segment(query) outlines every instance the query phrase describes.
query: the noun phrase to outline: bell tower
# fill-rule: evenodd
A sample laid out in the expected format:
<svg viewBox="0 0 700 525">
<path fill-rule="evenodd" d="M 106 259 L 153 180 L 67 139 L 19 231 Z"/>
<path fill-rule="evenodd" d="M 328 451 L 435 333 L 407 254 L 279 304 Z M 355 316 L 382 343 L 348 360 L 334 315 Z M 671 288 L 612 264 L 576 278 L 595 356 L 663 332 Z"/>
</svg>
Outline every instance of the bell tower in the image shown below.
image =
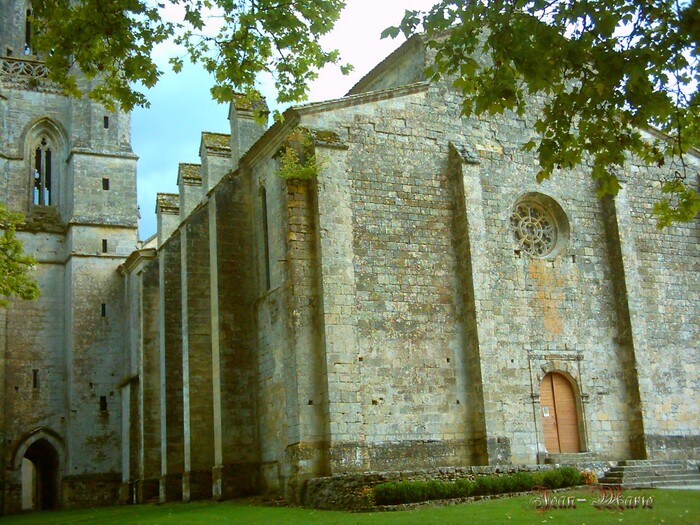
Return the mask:
<svg viewBox="0 0 700 525">
<path fill-rule="evenodd" d="M 122 111 L 110 111 L 92 100 L 71 98 L 48 79 L 45 65 L 33 47 L 34 24 L 29 0 L 0 0 L 0 204 L 25 215 L 25 223 L 18 234 L 26 252 L 38 259 L 35 274 L 41 289 L 40 299 L 30 302 L 13 299 L 7 309 L 0 309 L 0 479 L 0 514 L 19 512 L 24 508 L 95 506 L 114 502 L 120 479 L 121 412 L 118 388 L 126 373 L 123 281 L 117 269 L 137 246 L 136 159 L 130 144 L 130 115 Z"/>
<path fill-rule="evenodd" d="M 2 38 L 0 42 L 2 46 L 2 54 L 6 56 L 20 56 L 31 52 L 32 45 L 31 38 L 33 33 L 31 19 L 31 3 L 27 1 L 0 0 L 0 7 L 2 14 L 2 18 L 0 21 L 0 34 Z"/>
</svg>

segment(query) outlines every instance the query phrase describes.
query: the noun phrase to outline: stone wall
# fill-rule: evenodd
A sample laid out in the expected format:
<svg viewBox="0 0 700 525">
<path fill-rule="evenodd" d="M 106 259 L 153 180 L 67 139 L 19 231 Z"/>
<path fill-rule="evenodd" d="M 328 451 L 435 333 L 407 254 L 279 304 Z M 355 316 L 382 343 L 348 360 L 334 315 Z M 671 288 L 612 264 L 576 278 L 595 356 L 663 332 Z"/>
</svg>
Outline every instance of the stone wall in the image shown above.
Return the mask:
<svg viewBox="0 0 700 525">
<path fill-rule="evenodd" d="M 284 189 L 281 179 L 264 180 L 264 186 L 257 174 L 252 174 L 254 183 L 251 188 L 256 264 L 253 275 L 256 280 L 255 324 L 256 328 L 256 394 L 258 430 L 259 434 L 262 491 L 283 491 L 283 480 L 288 474 L 288 468 L 285 463 L 285 451 L 289 436 L 293 422 L 291 415 L 297 408 L 294 403 L 296 387 L 291 348 L 293 344 L 289 316 L 291 309 L 289 303 L 290 298 L 285 269 L 286 251 Z"/>
<path fill-rule="evenodd" d="M 63 500 L 63 508 L 70 509 L 89 508 L 114 505 L 116 501 L 120 483 L 120 477 L 116 474 L 97 474 L 95 475 L 67 476 L 63 478 L 61 491 Z"/>
<path fill-rule="evenodd" d="M 159 307 L 159 341 L 161 424 L 161 478 L 159 496 L 160 502 L 178 501 L 182 500 L 182 477 L 184 470 L 183 452 L 184 442 L 183 407 L 182 308 L 181 298 L 182 286 L 181 251 L 181 233 L 177 229 L 159 249 L 159 288 L 160 294 Z"/>
<path fill-rule="evenodd" d="M 157 259 L 146 264 L 141 273 L 141 326 L 142 340 L 139 346 L 140 354 L 139 358 L 140 412 L 141 420 L 139 424 L 143 431 L 140 444 L 138 482 L 136 493 L 138 502 L 159 500 L 159 482 L 161 474 L 161 419 L 160 386 L 159 321 L 159 263 Z"/>
<path fill-rule="evenodd" d="M 371 488 L 382 483 L 404 481 L 428 481 L 435 480 L 449 482 L 465 479 L 473 480 L 477 477 L 485 475 L 507 475 L 517 472 L 533 472 L 550 470 L 557 467 L 551 465 L 506 465 L 437 468 L 416 470 L 386 471 L 375 471 L 363 473 L 338 475 L 322 478 L 309 479 L 304 484 L 300 504 L 311 508 L 341 510 L 350 510 L 365 509 L 369 507 L 367 495 Z M 584 467 L 601 473 L 613 466 L 610 462 L 590 462 Z"/>
<path fill-rule="evenodd" d="M 182 343 L 184 451 L 183 501 L 211 498 L 212 494 L 212 483 L 211 470 L 214 465 L 213 393 L 212 378 L 210 278 L 209 239 L 209 216 L 206 208 L 199 206 L 180 229 L 182 238 L 181 250 L 182 290 Z"/>
<path fill-rule="evenodd" d="M 534 120 L 532 115 L 493 117 L 486 120 L 459 118 L 459 98 L 446 86 L 435 85 L 387 100 L 371 100 L 303 116 L 302 126 L 335 132 L 347 145 L 346 170 L 319 178 L 319 187 L 334 185 L 323 196 L 338 207 L 338 191 L 350 187 L 352 230 L 342 234 L 351 241 L 354 299 L 349 306 L 358 343 L 353 362 L 361 408 L 363 444 L 355 445 L 364 468 L 372 468 L 366 448 L 373 448 L 372 460 L 382 462 L 381 449 L 403 441 L 414 451 L 435 440 L 452 449 L 436 456 L 447 465 L 480 462 L 533 462 L 546 455 L 541 424 L 540 383 L 547 372 L 562 372 L 575 387 L 581 449 L 596 453 L 600 458 L 641 457 L 647 453 L 639 444 L 642 421 L 639 411 L 626 400 L 638 398 L 655 408 L 654 422 L 664 421 L 663 406 L 683 414 L 671 425 L 684 428 L 679 434 L 697 432 L 686 423 L 695 411 L 680 399 L 663 402 L 649 390 L 639 394 L 634 369 L 634 351 L 629 344 L 624 291 L 615 288 L 616 275 L 629 271 L 627 254 L 615 254 L 616 232 L 609 227 L 605 209 L 585 168 L 570 171 L 537 185 L 534 159 L 519 149 L 523 136 Z M 691 226 L 680 226 L 676 232 L 648 233 L 664 239 L 660 249 L 673 246 L 679 263 L 648 268 L 658 282 L 673 298 L 667 311 L 674 311 L 678 337 L 664 330 L 660 337 L 693 346 L 684 334 L 698 326 L 687 290 L 699 288 L 687 262 L 698 257 Z M 539 259 L 528 257 L 514 244 L 509 217 L 516 202 L 527 196 L 555 203 L 567 223 L 555 255 Z M 697 392 L 692 356 L 673 368 L 686 386 L 668 392 Z M 422 454 L 415 452 L 409 464 L 388 454 L 385 460 L 419 468 Z M 337 223 L 320 236 L 339 235 Z M 654 254 L 658 261 L 676 261 L 668 255 Z M 348 418 L 338 418 L 338 429 L 346 428 Z M 659 174 L 637 172 L 651 180 Z M 450 161 L 450 143 L 458 153 Z M 643 301 L 650 301 L 654 295 L 645 291 Z M 617 209 L 627 205 L 622 194 Z M 332 439 L 344 440 L 340 429 Z M 324 286 L 333 278 L 324 274 Z M 647 216 L 648 230 L 655 228 Z"/>
<path fill-rule="evenodd" d="M 259 491 L 259 453 L 257 437 L 255 384 L 256 380 L 254 345 L 254 332 L 247 328 L 253 324 L 254 281 L 250 277 L 249 269 L 253 267 L 253 247 L 249 235 L 252 225 L 250 215 L 241 211 L 250 208 L 250 180 L 239 176 L 224 180 L 209 200 L 212 319 L 212 353 L 214 385 L 215 472 L 214 479 L 214 496 L 220 498 L 238 497 Z"/>
<path fill-rule="evenodd" d="M 700 312 L 695 291 L 700 290 L 700 274 L 697 270 L 700 257 L 700 222 L 696 220 L 686 224 L 674 225 L 659 231 L 652 213 L 654 203 L 661 197 L 660 180 L 670 176 L 668 171 L 650 169 L 633 164 L 625 188 L 617 198 L 618 221 L 622 231 L 621 247 L 625 260 L 625 275 L 630 307 L 631 341 L 633 346 L 641 400 L 641 415 L 644 427 L 646 452 L 651 457 L 684 459 L 697 456 L 699 433 L 697 423 L 700 419 L 698 372 L 700 368 L 700 356 L 697 347 Z M 697 171 L 700 163 L 691 157 L 688 169 Z"/>
</svg>

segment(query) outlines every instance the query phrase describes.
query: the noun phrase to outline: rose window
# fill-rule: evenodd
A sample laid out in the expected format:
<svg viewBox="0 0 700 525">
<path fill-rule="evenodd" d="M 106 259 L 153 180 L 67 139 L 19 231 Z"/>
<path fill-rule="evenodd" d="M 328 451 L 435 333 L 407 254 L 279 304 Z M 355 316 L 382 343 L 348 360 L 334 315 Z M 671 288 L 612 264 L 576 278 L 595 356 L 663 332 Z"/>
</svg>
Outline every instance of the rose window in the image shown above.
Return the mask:
<svg viewBox="0 0 700 525">
<path fill-rule="evenodd" d="M 532 256 L 541 257 L 548 255 L 555 247 L 557 240 L 557 227 L 554 218 L 543 206 L 531 201 L 524 201 L 517 204 L 512 212 L 510 220 L 514 239 L 522 251 Z"/>
</svg>

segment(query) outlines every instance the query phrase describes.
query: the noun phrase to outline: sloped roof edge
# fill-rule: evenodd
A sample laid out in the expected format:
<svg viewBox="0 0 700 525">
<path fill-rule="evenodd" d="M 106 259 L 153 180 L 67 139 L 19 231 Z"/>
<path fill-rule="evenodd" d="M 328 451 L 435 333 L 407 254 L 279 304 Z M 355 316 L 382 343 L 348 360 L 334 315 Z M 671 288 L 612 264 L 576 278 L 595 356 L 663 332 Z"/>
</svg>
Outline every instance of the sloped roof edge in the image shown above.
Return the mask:
<svg viewBox="0 0 700 525">
<path fill-rule="evenodd" d="M 215 152 L 226 153 L 230 152 L 230 134 L 204 131 L 201 134 L 200 148 L 205 147 L 210 152 Z"/>
<path fill-rule="evenodd" d="M 392 67 L 394 63 L 420 45 L 424 43 L 422 35 L 418 34 L 414 34 L 383 60 L 380 62 L 357 82 L 348 92 L 346 96 L 354 95 L 362 92 L 372 81 Z"/>
<path fill-rule="evenodd" d="M 277 150 L 287 136 L 297 125 L 302 116 L 327 111 L 335 110 L 373 102 L 405 96 L 420 92 L 427 91 L 429 84 L 428 80 L 415 83 L 388 89 L 361 93 L 331 100 L 290 107 L 283 114 L 283 120 L 274 123 L 240 159 L 239 165 L 252 165 L 260 158 L 268 154 L 270 149 Z"/>
</svg>

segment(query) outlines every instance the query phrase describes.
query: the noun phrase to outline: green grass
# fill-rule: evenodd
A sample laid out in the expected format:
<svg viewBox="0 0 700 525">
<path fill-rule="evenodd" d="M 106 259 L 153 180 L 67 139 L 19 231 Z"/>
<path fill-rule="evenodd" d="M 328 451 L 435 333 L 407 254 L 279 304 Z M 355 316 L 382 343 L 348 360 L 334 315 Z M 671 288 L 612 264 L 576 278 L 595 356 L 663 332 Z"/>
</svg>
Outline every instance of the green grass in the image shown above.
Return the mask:
<svg viewBox="0 0 700 525">
<path fill-rule="evenodd" d="M 531 496 L 484 501 L 467 504 L 393 512 L 351 513 L 283 507 L 255 506 L 246 501 L 228 501 L 220 503 L 202 502 L 183 504 L 153 505 L 138 505 L 86 510 L 33 513 L 0 518 L 0 525 L 44 524 L 63 525 L 95 524 L 114 525 L 231 524 L 259 525 L 280 524 L 290 525 L 339 524 L 375 525 L 390 524 L 450 525 L 511 524 L 625 524 L 700 524 L 700 491 L 668 490 L 625 491 L 624 496 L 646 495 L 654 497 L 653 508 L 620 511 L 598 510 L 590 504 L 596 498 L 588 490 L 557 492 L 557 496 L 573 496 L 577 498 L 587 498 L 588 502 L 578 502 L 576 509 L 563 509 L 538 512 L 530 506 Z"/>
</svg>

